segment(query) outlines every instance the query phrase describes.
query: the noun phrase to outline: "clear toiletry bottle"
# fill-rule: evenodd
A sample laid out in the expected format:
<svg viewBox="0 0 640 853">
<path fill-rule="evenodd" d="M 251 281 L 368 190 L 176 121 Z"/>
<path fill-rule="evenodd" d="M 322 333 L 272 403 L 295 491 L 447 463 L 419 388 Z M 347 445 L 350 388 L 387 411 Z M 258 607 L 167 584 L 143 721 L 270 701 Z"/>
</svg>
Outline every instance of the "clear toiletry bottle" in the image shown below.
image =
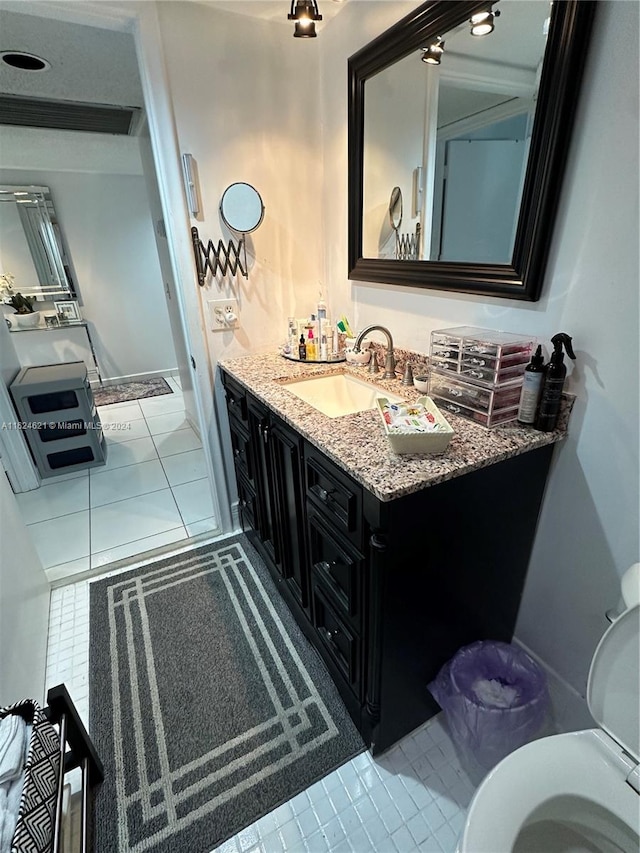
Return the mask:
<svg viewBox="0 0 640 853">
<path fill-rule="evenodd" d="M 546 373 L 541 395 L 538 413 L 536 420 L 536 426 L 538 430 L 549 432 L 555 429 L 560 408 L 562 393 L 567 371 L 564 361 L 563 345 L 566 350 L 568 356 L 575 360 L 576 357 L 572 348 L 572 339 L 567 333 L 559 333 L 551 338 L 554 347 L 554 351 L 546 368 Z"/>
<path fill-rule="evenodd" d="M 323 334 L 326 334 L 327 308 L 326 304 L 323 299 L 322 292 L 320 290 L 320 296 L 317 307 L 317 322 L 318 340 L 321 346 Z"/>
<path fill-rule="evenodd" d="M 517 418 L 520 423 L 527 425 L 534 425 L 536 420 L 537 412 L 545 374 L 541 345 L 538 345 L 535 353 L 525 371 Z"/>
<path fill-rule="evenodd" d="M 295 318 L 289 316 L 288 321 L 288 341 L 291 352 L 294 354 L 297 340 L 297 323 Z"/>
<path fill-rule="evenodd" d="M 323 333 L 321 336 L 320 353 L 320 360 L 324 361 L 328 360 L 327 335 Z"/>
<path fill-rule="evenodd" d="M 334 343 L 334 331 L 329 322 L 326 327 L 327 350 L 329 359 L 333 358 L 335 354 Z"/>
</svg>

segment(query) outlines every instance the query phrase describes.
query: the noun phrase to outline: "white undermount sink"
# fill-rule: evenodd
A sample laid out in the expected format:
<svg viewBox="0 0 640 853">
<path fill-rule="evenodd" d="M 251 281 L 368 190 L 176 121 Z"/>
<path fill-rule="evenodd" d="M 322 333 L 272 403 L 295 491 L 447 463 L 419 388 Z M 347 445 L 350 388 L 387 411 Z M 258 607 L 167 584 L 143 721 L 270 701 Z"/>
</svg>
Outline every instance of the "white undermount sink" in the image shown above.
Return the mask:
<svg viewBox="0 0 640 853">
<path fill-rule="evenodd" d="M 345 373 L 297 379 L 286 382 L 284 387 L 290 392 L 329 417 L 337 417 L 375 408 L 377 398 L 385 397 L 392 402 L 400 402 L 402 398 L 370 383 Z"/>
</svg>

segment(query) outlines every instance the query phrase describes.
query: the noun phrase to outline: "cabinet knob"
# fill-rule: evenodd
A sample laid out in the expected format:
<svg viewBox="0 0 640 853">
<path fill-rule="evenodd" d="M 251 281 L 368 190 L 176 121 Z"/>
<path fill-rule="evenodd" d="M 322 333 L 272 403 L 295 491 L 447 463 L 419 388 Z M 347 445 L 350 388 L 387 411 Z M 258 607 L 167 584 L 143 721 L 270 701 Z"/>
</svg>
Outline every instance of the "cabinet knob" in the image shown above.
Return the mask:
<svg viewBox="0 0 640 853">
<path fill-rule="evenodd" d="M 331 644 L 335 644 L 335 638 L 338 636 L 339 632 L 337 629 L 332 630 L 326 629 L 325 634 L 327 641 Z"/>
<path fill-rule="evenodd" d="M 324 503 L 328 503 L 331 499 L 332 491 L 327 490 L 319 486 L 318 485 L 316 493 L 320 500 Z"/>
<path fill-rule="evenodd" d="M 240 455 L 240 451 L 237 447 L 235 450 L 234 448 L 234 455 L 237 459 Z"/>
<path fill-rule="evenodd" d="M 233 406 L 232 407 L 236 405 L 236 401 L 234 397 L 233 396 L 229 396 L 228 398 L 228 402 L 229 406 Z"/>
</svg>

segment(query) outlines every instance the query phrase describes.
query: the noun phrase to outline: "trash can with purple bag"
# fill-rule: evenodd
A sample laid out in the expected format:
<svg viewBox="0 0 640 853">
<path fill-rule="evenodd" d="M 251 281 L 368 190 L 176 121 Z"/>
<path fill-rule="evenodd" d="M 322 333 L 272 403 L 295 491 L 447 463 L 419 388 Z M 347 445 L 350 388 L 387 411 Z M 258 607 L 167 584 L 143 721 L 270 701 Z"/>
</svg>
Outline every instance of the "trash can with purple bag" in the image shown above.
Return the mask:
<svg viewBox="0 0 640 853">
<path fill-rule="evenodd" d="M 478 641 L 461 648 L 427 687 L 443 710 L 454 741 L 485 770 L 492 768 L 510 752 L 542 735 L 550 716 L 550 701 L 545 673 L 533 659 L 517 646 L 497 641 Z"/>
</svg>

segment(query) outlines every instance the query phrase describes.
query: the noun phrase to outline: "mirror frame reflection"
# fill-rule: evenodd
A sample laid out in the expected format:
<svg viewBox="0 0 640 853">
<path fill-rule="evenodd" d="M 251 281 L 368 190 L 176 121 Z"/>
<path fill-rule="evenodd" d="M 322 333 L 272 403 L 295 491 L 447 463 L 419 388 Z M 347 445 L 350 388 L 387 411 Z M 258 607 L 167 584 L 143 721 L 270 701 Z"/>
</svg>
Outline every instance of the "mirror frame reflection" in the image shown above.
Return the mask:
<svg viewBox="0 0 640 853">
<path fill-rule="evenodd" d="M 13 205 L 17 213 L 33 266 L 33 282 L 16 281 L 13 290 L 27 296 L 33 296 L 38 302 L 60 297 L 77 299 L 77 291 L 65 245 L 49 188 L 45 186 L 25 185 L 0 185 L 0 203 Z M 12 272 L 9 268 L 4 272 Z"/>
<path fill-rule="evenodd" d="M 414 260 L 404 261 L 363 257 L 364 135 L 365 84 L 368 79 L 396 62 L 470 19 L 472 14 L 487 8 L 487 0 L 431 0 L 417 8 L 351 57 L 348 62 L 349 90 L 348 117 L 348 257 L 349 279 L 534 301 L 540 297 L 583 70 L 596 6 L 595 0 L 566 0 L 554 3 L 550 24 L 512 259 L 510 264 L 487 264 Z"/>
</svg>

